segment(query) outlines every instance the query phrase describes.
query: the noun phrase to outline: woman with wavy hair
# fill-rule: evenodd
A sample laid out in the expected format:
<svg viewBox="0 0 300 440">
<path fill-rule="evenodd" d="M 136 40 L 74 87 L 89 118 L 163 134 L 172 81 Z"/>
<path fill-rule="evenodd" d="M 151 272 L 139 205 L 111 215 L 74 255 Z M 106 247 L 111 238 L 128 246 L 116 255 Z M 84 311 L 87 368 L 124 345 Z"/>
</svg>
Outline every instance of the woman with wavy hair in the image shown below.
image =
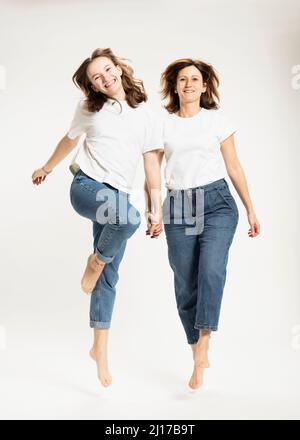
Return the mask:
<svg viewBox="0 0 300 440">
<path fill-rule="evenodd" d="M 118 278 L 118 269 L 124 254 L 127 241 L 140 225 L 140 214 L 130 201 L 129 197 L 139 160 L 143 154 L 146 179 L 150 188 L 160 188 L 160 171 L 155 152 L 160 146 L 160 138 L 154 114 L 146 103 L 147 98 L 142 81 L 134 78 L 134 71 L 123 59 L 114 55 L 110 48 L 96 50 L 79 67 L 73 76 L 73 82 L 84 92 L 84 99 L 78 103 L 69 131 L 61 140 L 45 165 L 35 171 L 32 176 L 33 184 L 40 185 L 49 173 L 76 147 L 81 135 L 85 135 L 84 142 L 73 160 L 70 169 L 74 175 L 70 190 L 70 198 L 72 206 L 78 214 L 92 221 L 93 233 L 93 252 L 88 258 L 81 284 L 83 291 L 88 294 L 92 293 L 90 307 L 90 325 L 94 330 L 94 343 L 89 355 L 97 362 L 98 376 L 103 386 L 109 386 L 112 380 L 109 372 L 107 359 L 108 329 L 110 328 Z M 152 214 L 151 234 L 153 234 L 161 206 L 160 198 L 151 200 L 156 207 Z"/>
<path fill-rule="evenodd" d="M 200 387 L 203 381 L 204 368 L 209 367 L 208 353 L 209 341 L 212 331 L 217 331 L 221 304 L 226 275 L 229 250 L 237 227 L 239 215 L 238 209 L 225 178 L 227 172 L 246 210 L 249 225 L 248 236 L 255 237 L 260 233 L 260 227 L 249 194 L 246 178 L 235 148 L 234 136 L 235 128 L 218 109 L 219 96 L 218 92 L 219 80 L 214 68 L 203 61 L 188 58 L 177 60 L 170 64 L 161 75 L 161 98 L 167 100 L 163 117 L 163 134 L 164 152 L 160 154 L 160 162 L 164 153 L 166 162 L 165 175 L 167 194 L 164 204 L 164 220 L 169 262 L 174 274 L 175 293 L 178 311 L 188 342 L 192 348 L 194 363 L 193 373 L 188 386 L 194 390 Z M 154 232 L 155 238 L 162 232 L 162 224 Z"/>
</svg>

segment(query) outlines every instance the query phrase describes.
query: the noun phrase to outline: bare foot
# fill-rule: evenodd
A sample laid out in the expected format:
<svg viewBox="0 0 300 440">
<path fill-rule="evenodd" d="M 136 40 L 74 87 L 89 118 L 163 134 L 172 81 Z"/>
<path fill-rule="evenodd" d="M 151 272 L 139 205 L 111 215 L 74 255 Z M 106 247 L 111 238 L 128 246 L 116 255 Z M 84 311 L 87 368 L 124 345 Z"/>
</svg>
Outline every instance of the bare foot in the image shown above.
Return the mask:
<svg viewBox="0 0 300 440">
<path fill-rule="evenodd" d="M 210 365 L 208 360 L 208 356 L 207 351 L 201 350 L 196 346 L 195 349 L 193 357 L 194 357 L 194 367 L 193 372 L 191 378 L 189 382 L 189 387 L 194 390 L 200 388 L 200 387 L 203 383 L 203 379 L 204 369 L 209 367 Z"/>
<path fill-rule="evenodd" d="M 202 368 L 209 368 L 210 364 L 208 359 L 208 355 L 209 343 L 210 335 L 208 334 L 204 334 L 206 335 L 201 335 L 200 339 L 198 340 L 197 344 L 194 345 L 193 354 L 195 365 Z"/>
<path fill-rule="evenodd" d="M 189 387 L 194 390 L 200 388 L 203 383 L 203 378 L 204 368 L 200 367 L 197 367 L 195 364 L 194 367 L 193 373 L 189 382 Z"/>
<path fill-rule="evenodd" d="M 81 285 L 82 289 L 85 293 L 90 294 L 93 290 L 102 272 L 105 265 L 105 263 L 98 259 L 96 255 L 97 254 L 91 254 L 88 258 L 87 265 L 83 276 L 81 281 Z"/>
<path fill-rule="evenodd" d="M 200 347 L 201 346 L 197 347 L 195 352 L 194 359 L 195 365 L 202 368 L 209 368 L 210 366 L 210 364 L 208 358 L 208 348 Z"/>
<path fill-rule="evenodd" d="M 194 390 L 199 388 L 203 383 L 203 379 L 204 369 L 210 367 L 210 362 L 209 364 L 208 355 L 209 341 L 210 335 L 206 334 L 202 335 L 197 343 L 192 345 L 193 356 L 194 362 L 194 367 L 192 375 L 189 383 L 189 387 Z"/>
<path fill-rule="evenodd" d="M 97 371 L 98 377 L 101 383 L 104 387 L 106 387 L 110 386 L 112 382 L 112 378 L 109 372 L 107 362 L 107 358 L 106 353 L 103 352 L 99 350 L 97 350 L 93 347 L 90 351 L 90 355 L 92 359 L 96 362 L 97 366 Z"/>
</svg>

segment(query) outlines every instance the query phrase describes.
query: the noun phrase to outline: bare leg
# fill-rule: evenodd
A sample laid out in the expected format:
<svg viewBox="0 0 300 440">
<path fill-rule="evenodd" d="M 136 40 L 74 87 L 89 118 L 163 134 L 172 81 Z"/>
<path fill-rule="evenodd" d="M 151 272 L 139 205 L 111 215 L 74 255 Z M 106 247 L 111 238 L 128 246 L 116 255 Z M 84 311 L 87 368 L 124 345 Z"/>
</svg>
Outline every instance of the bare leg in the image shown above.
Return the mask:
<svg viewBox="0 0 300 440">
<path fill-rule="evenodd" d="M 108 360 L 107 356 L 108 340 L 109 329 L 94 329 L 94 343 L 92 348 L 90 351 L 90 355 L 97 365 L 97 371 L 98 377 L 102 385 L 106 387 L 110 386 L 112 382 L 112 379 L 108 369 Z"/>
<path fill-rule="evenodd" d="M 104 268 L 105 264 L 104 262 L 98 259 L 96 254 L 91 254 L 88 258 L 87 264 L 83 277 L 81 281 L 81 285 L 82 289 L 85 293 L 90 294 L 93 290 Z"/>
<path fill-rule="evenodd" d="M 209 342 L 211 331 L 203 329 L 204 330 L 200 330 L 198 343 L 190 345 L 193 351 L 194 367 L 193 373 L 189 383 L 189 387 L 193 389 L 197 389 L 202 385 L 203 381 L 203 377 L 204 369 L 210 366 L 208 358 L 208 354 Z"/>
</svg>

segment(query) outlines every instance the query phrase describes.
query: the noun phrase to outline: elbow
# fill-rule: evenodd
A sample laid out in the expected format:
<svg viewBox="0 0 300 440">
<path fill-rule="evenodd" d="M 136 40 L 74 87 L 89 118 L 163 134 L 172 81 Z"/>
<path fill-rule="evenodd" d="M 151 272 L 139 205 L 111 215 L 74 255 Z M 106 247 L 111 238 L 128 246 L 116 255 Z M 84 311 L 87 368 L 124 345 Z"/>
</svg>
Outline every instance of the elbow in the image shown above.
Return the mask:
<svg viewBox="0 0 300 440">
<path fill-rule="evenodd" d="M 67 134 L 63 137 L 62 141 L 64 145 L 65 144 L 67 148 L 71 149 L 75 148 L 78 143 L 80 139 L 80 136 L 78 136 L 73 139 L 68 136 L 68 134 Z"/>
<path fill-rule="evenodd" d="M 161 170 L 161 164 L 158 159 L 153 159 L 149 160 L 146 160 L 144 166 L 145 171 L 146 175 L 150 173 L 157 172 Z"/>
<path fill-rule="evenodd" d="M 234 164 L 236 165 L 228 166 L 227 169 L 227 173 L 229 177 L 234 179 L 236 177 L 241 173 L 241 166 L 238 164 Z"/>
</svg>

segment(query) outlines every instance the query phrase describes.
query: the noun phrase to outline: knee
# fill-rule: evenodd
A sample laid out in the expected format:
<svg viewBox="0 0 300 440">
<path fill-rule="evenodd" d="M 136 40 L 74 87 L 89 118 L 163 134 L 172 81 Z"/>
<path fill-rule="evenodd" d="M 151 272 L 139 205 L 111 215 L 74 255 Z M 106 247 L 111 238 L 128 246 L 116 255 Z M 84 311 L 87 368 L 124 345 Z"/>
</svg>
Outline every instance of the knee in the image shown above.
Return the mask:
<svg viewBox="0 0 300 440">
<path fill-rule="evenodd" d="M 226 268 L 220 265 L 214 264 L 207 264 L 201 271 L 201 278 L 205 281 L 211 284 L 214 283 L 218 283 L 223 281 L 226 272 Z"/>
<path fill-rule="evenodd" d="M 105 274 L 104 272 L 101 278 L 102 278 L 102 283 L 106 284 L 107 287 L 111 289 L 114 289 L 119 279 L 119 277 L 118 272 L 113 269 L 112 266 L 113 265 L 108 265 Z"/>
<path fill-rule="evenodd" d="M 129 216 L 125 219 L 126 218 L 117 217 L 116 226 L 118 229 L 122 231 L 124 235 L 128 238 L 137 230 L 141 223 L 141 219 L 140 215 L 137 210 L 134 216 Z"/>
</svg>

